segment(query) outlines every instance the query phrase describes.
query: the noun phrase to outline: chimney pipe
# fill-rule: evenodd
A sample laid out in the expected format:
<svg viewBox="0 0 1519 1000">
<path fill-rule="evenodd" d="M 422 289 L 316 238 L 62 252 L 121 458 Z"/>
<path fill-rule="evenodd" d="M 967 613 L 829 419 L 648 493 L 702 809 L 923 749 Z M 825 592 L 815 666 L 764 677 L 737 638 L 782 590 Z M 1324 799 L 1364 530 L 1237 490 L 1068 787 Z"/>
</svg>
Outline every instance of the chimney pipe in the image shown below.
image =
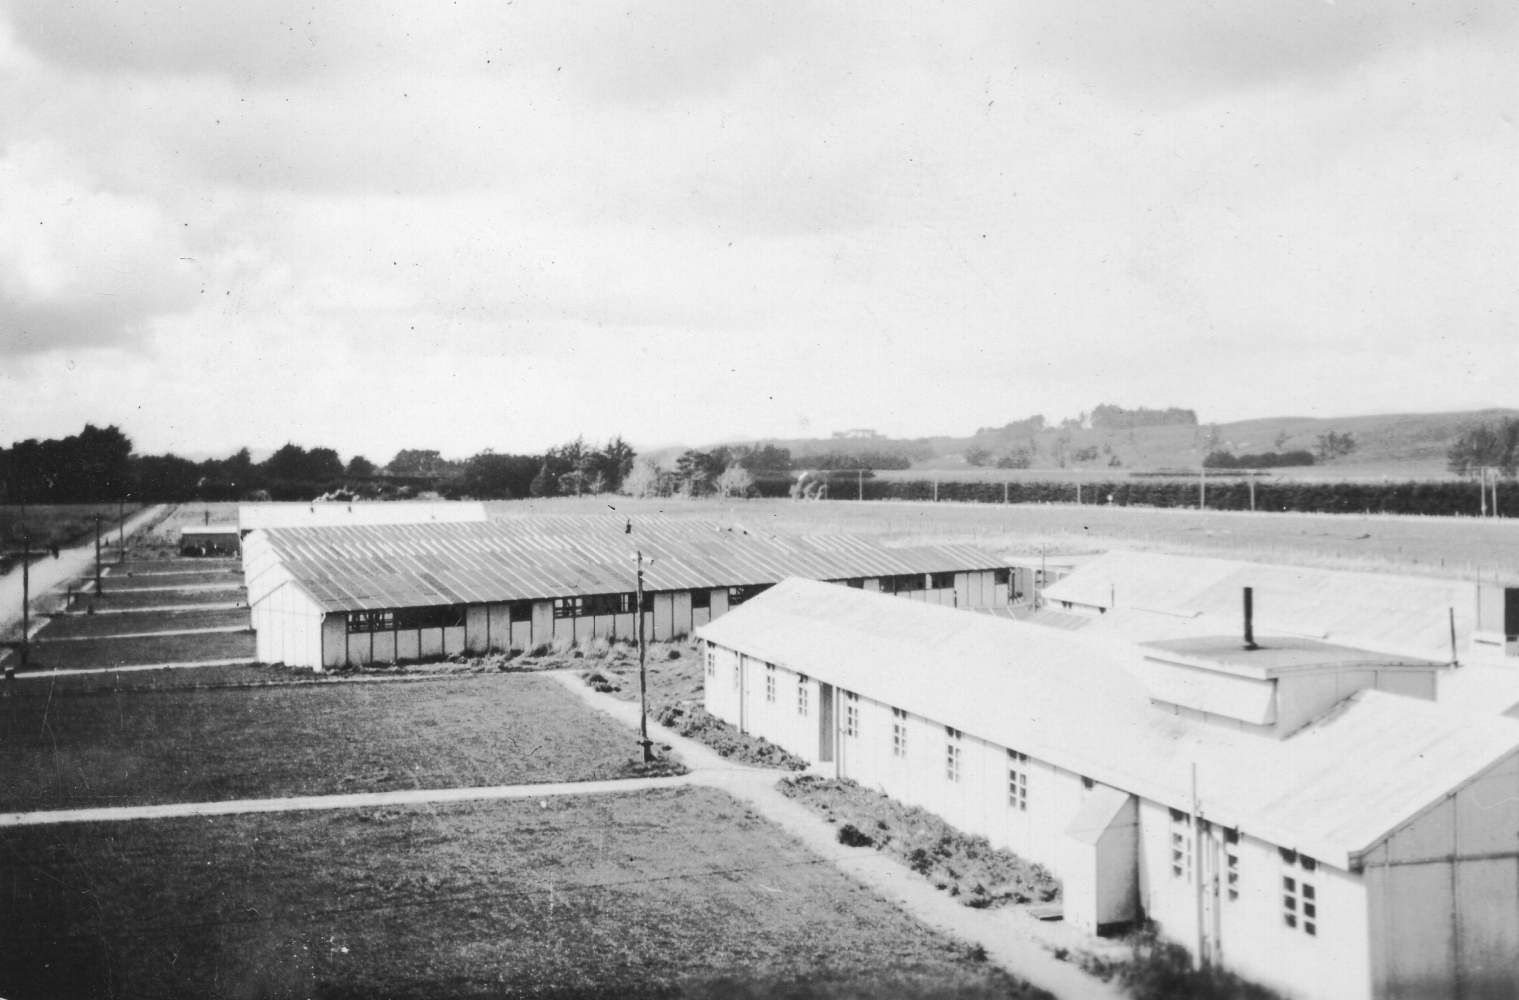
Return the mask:
<svg viewBox="0 0 1519 1000">
<path fill-rule="evenodd" d="M 1244 649 L 1249 650 L 1254 650 L 1259 648 L 1254 639 L 1253 630 L 1253 587 L 1244 587 L 1243 593 L 1244 641 Z"/>
</svg>

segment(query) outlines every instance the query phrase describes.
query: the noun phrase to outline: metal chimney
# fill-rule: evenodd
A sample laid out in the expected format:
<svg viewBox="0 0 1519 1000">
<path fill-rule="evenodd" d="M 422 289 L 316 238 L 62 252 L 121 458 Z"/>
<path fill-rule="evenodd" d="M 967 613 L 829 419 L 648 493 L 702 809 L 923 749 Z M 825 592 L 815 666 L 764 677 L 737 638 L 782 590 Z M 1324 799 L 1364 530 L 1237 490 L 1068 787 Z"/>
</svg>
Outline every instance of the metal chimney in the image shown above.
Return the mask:
<svg viewBox="0 0 1519 1000">
<path fill-rule="evenodd" d="M 1247 650 L 1254 650 L 1259 648 L 1254 640 L 1253 631 L 1253 588 L 1246 586 L 1243 590 L 1244 647 Z"/>
</svg>

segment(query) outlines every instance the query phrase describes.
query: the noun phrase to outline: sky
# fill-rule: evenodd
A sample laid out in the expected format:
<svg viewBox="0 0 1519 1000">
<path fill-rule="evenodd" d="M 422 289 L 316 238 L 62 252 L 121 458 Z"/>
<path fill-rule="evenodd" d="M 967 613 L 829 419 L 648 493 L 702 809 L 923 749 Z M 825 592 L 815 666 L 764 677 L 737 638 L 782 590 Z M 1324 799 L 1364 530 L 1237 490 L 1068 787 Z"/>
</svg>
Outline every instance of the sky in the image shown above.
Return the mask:
<svg viewBox="0 0 1519 1000">
<path fill-rule="evenodd" d="M 1519 8 L 1509 2 L 1038 0 L 1009 3 L 303 3 L 292 0 L 0 0 L 0 442 L 75 433 L 87 422 L 121 425 L 142 452 L 205 455 L 293 442 L 384 460 L 401 448 L 531 453 L 580 435 L 652 446 L 875 429 L 894 436 L 961 435 L 1040 412 L 1055 420 L 1101 404 L 1193 407 L 1204 421 L 1519 406 Z"/>
</svg>

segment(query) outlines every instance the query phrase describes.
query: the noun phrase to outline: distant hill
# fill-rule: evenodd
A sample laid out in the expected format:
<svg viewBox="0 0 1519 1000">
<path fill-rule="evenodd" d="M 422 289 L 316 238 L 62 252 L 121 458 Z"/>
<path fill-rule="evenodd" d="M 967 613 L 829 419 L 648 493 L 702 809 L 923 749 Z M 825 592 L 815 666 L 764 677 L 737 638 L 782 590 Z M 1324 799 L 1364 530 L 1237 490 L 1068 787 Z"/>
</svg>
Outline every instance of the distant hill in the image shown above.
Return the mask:
<svg viewBox="0 0 1519 1000">
<path fill-rule="evenodd" d="M 794 456 L 818 455 L 834 451 L 903 453 L 912 459 L 912 470 L 935 471 L 970 470 L 976 467 L 967 458 L 981 458 L 983 468 L 994 469 L 999 459 L 1027 460 L 1029 470 L 1078 470 L 1115 473 L 1196 470 L 1210 450 L 1221 449 L 1236 454 L 1257 454 L 1275 451 L 1317 450 L 1320 434 L 1353 435 L 1357 446 L 1351 454 L 1306 469 L 1281 471 L 1323 477 L 1446 478 L 1446 450 L 1471 425 L 1504 417 L 1519 417 L 1519 410 L 1492 409 L 1466 412 L 1374 415 L 1331 418 L 1279 417 L 1216 424 L 1184 422 L 1108 430 L 1089 426 L 1040 426 L 1039 421 L 1019 420 L 998 428 L 984 428 L 967 437 L 892 438 L 855 433 L 833 438 L 769 439 L 759 442 L 789 448 Z"/>
</svg>

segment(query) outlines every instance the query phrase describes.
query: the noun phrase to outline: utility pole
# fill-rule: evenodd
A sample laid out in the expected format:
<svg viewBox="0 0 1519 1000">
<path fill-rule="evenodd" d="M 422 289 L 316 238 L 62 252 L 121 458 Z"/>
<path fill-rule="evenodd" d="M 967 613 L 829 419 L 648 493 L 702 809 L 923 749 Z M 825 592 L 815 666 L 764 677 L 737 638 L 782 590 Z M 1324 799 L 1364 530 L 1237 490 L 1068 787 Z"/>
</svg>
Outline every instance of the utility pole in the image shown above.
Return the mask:
<svg viewBox="0 0 1519 1000">
<path fill-rule="evenodd" d="M 1448 609 L 1449 615 L 1449 625 L 1452 657 L 1451 660 L 1452 666 L 1459 666 L 1456 629 L 1454 618 L 1454 609 L 1452 607 Z"/>
<path fill-rule="evenodd" d="M 119 513 L 118 520 L 118 562 L 124 562 L 125 558 L 124 535 L 124 496 L 118 500 Z"/>
<path fill-rule="evenodd" d="M 27 668 L 29 657 L 29 567 L 30 558 L 29 533 L 23 528 L 22 583 L 22 600 L 21 617 L 22 629 L 18 656 L 22 671 Z M 8 680 L 14 676 L 14 667 L 7 665 L 5 675 Z"/>
<path fill-rule="evenodd" d="M 1487 470 L 1485 467 L 1480 470 L 1480 481 L 1481 509 L 1480 516 L 1484 518 L 1487 517 Z"/>
<path fill-rule="evenodd" d="M 97 596 L 101 593 L 101 520 L 99 515 L 95 516 L 95 592 Z"/>
<path fill-rule="evenodd" d="M 863 501 L 863 470 L 857 470 L 858 501 Z"/>
<path fill-rule="evenodd" d="M 1200 466 L 1200 496 L 1199 509 L 1206 509 L 1206 466 Z"/>
<path fill-rule="evenodd" d="M 1197 766 L 1194 761 L 1191 766 L 1191 818 L 1193 847 L 1192 872 L 1196 889 L 1196 913 L 1198 938 L 1194 967 L 1200 969 L 1208 962 L 1205 955 L 1207 943 L 1204 916 L 1203 863 L 1201 837 L 1201 813 L 1197 797 Z"/>
<path fill-rule="evenodd" d="M 1254 472 L 1252 471 L 1249 476 L 1248 480 L 1250 499 L 1250 509 L 1253 513 L 1256 509 Z"/>
<path fill-rule="evenodd" d="M 1003 488 L 1004 496 L 1004 505 L 1007 505 L 1009 501 L 1009 488 L 1008 481 L 1004 480 Z"/>
<path fill-rule="evenodd" d="M 643 607 L 643 575 L 641 550 L 636 550 L 636 592 L 637 614 L 637 635 L 639 652 L 640 730 L 640 743 L 645 764 L 653 761 L 652 744 L 648 737 L 647 719 L 648 715 L 647 707 L 645 617 Z"/>
<path fill-rule="evenodd" d="M 1076 482 L 1076 501 L 1077 505 L 1081 505 L 1081 483 L 1079 479 Z"/>
</svg>

